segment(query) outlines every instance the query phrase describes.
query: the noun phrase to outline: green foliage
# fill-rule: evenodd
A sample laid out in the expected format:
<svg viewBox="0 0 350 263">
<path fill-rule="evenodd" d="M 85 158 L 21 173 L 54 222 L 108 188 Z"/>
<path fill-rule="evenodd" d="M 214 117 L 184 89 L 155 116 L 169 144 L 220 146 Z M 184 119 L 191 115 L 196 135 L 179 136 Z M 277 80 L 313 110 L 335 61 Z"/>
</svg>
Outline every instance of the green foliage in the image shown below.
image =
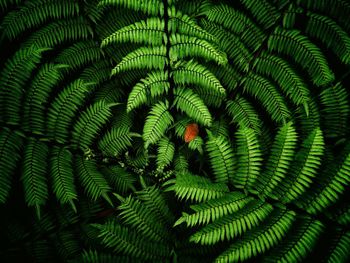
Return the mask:
<svg viewBox="0 0 350 263">
<path fill-rule="evenodd" d="M 345 0 L 262 0 L 217 1 L 211 0 L 76 0 L 0 0 L 1 19 L 0 130 L 0 208 L 2 229 L 0 254 L 1 262 L 186 262 L 348 262 L 350 243 L 349 229 L 350 215 L 349 195 L 350 175 L 349 117 L 350 47 L 350 4 Z"/>
</svg>

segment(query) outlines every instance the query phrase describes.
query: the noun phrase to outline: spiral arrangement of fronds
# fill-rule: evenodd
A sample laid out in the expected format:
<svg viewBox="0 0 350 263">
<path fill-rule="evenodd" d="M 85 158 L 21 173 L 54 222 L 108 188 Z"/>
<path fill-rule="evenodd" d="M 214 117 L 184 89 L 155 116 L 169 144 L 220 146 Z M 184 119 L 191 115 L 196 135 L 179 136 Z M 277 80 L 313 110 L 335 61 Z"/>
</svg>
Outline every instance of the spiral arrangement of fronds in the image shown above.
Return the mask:
<svg viewBox="0 0 350 263">
<path fill-rule="evenodd" d="M 242 0 L 238 1 L 190 0 L 0 0 L 1 19 L 0 130 L 0 160 L 1 262 L 306 262 L 348 262 L 350 258 L 350 133 L 348 128 L 350 112 L 349 92 L 350 78 L 350 3 L 346 0 Z M 198 127 L 193 138 L 187 139 L 188 127 Z"/>
</svg>

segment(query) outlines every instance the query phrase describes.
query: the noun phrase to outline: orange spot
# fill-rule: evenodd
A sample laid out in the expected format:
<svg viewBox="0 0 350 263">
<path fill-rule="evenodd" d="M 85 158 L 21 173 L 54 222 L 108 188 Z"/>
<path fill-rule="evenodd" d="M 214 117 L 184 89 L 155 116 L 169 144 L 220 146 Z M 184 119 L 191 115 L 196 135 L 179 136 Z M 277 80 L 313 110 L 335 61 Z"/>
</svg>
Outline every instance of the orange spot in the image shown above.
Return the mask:
<svg viewBox="0 0 350 263">
<path fill-rule="evenodd" d="M 187 124 L 186 129 L 184 135 L 184 139 L 186 143 L 187 143 L 195 139 L 199 132 L 199 129 L 197 123 Z"/>
</svg>

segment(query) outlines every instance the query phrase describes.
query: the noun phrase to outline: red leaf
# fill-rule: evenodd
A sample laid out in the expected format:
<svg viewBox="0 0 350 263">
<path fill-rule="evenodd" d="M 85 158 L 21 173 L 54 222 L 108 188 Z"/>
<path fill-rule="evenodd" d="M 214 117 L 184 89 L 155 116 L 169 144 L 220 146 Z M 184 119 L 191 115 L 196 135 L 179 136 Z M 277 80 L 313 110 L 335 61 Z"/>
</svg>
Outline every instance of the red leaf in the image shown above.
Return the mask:
<svg viewBox="0 0 350 263">
<path fill-rule="evenodd" d="M 186 129 L 184 135 L 184 139 L 186 143 L 187 143 L 195 139 L 199 132 L 199 129 L 197 124 L 195 123 L 191 123 L 186 126 Z"/>
</svg>

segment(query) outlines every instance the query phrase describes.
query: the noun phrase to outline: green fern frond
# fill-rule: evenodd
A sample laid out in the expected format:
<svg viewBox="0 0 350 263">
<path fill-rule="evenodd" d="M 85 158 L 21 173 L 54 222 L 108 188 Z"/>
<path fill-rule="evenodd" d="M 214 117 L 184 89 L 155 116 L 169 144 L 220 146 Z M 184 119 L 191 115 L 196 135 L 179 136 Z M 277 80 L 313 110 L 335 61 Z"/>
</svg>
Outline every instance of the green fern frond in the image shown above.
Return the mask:
<svg viewBox="0 0 350 263">
<path fill-rule="evenodd" d="M 204 28 L 218 39 L 219 45 L 222 49 L 222 50 L 226 52 L 228 57 L 235 67 L 243 71 L 248 71 L 250 61 L 254 58 L 251 52 L 245 45 L 241 40 L 241 38 L 231 33 L 223 27 L 214 23 L 204 20 L 202 23 Z"/>
<path fill-rule="evenodd" d="M 330 245 L 325 258 L 324 257 L 325 262 L 330 262 L 334 263 L 339 262 L 344 262 L 342 263 L 348 262 L 350 258 L 348 252 L 350 248 L 350 231 L 347 231 L 340 228 L 337 228 L 335 232 L 335 236 L 329 240 L 328 238 L 327 242 Z"/>
<path fill-rule="evenodd" d="M 121 62 L 112 70 L 112 75 L 125 71 L 130 70 L 141 69 L 145 69 L 149 70 L 156 69 L 163 70 L 166 65 L 168 64 L 168 60 L 166 56 L 166 49 L 164 45 L 159 47 L 142 47 L 136 50 L 131 52 L 123 58 Z"/>
<path fill-rule="evenodd" d="M 242 0 L 243 5 L 250 11 L 255 19 L 262 25 L 264 29 L 268 28 L 274 25 L 278 19 L 280 15 L 276 8 L 268 1 L 266 0 Z"/>
<path fill-rule="evenodd" d="M 101 172 L 108 182 L 111 187 L 112 187 L 113 191 L 118 193 L 123 194 L 127 193 L 128 190 L 136 191 L 134 184 L 136 180 L 135 176 L 131 174 L 119 165 L 114 165 L 112 166 L 106 167 L 102 167 Z"/>
<path fill-rule="evenodd" d="M 102 53 L 99 47 L 94 40 L 87 40 L 85 41 L 78 42 L 69 47 L 65 49 L 59 54 L 57 56 L 55 60 L 56 62 L 69 65 L 71 69 L 76 69 L 88 64 L 95 62 L 102 58 Z"/>
<path fill-rule="evenodd" d="M 130 196 L 122 200 L 121 204 L 118 208 L 120 211 L 119 215 L 123 223 L 127 225 L 136 230 L 139 234 L 153 242 L 162 242 L 166 241 L 168 234 L 168 229 L 162 224 L 158 220 L 156 216 L 140 201 Z"/>
<path fill-rule="evenodd" d="M 227 63 L 227 59 L 226 54 L 219 50 L 213 45 L 209 42 L 205 40 L 194 37 L 190 37 L 185 35 L 175 34 L 170 35 L 170 41 L 171 45 L 169 53 L 170 59 L 173 61 L 178 61 L 185 58 L 190 57 L 198 57 L 214 61 L 219 65 L 223 65 Z"/>
<path fill-rule="evenodd" d="M 99 225 L 95 224 L 93 226 L 99 230 L 99 237 L 102 243 L 105 247 L 113 249 L 113 251 L 121 253 L 135 257 L 142 260 L 159 260 L 166 257 L 170 255 L 170 249 L 162 243 L 151 242 L 148 240 L 142 237 L 138 233 L 116 223 L 116 221 L 109 221 L 103 225 Z"/>
<path fill-rule="evenodd" d="M 168 71 L 155 71 L 150 73 L 149 73 L 145 79 L 143 79 L 135 85 L 129 95 L 127 105 L 127 112 L 129 112 L 140 106 L 148 101 L 149 96 L 154 97 L 162 95 L 168 92 L 170 85 L 168 79 Z"/>
<path fill-rule="evenodd" d="M 176 179 L 169 180 L 165 184 L 166 186 L 169 185 L 166 191 L 175 191 L 175 195 L 180 199 L 190 200 L 197 202 L 202 202 L 220 197 L 224 195 L 228 192 L 228 186 L 222 183 L 212 183 L 209 179 L 200 176 L 194 175 L 188 172 L 183 173 L 176 173 Z"/>
<path fill-rule="evenodd" d="M 271 152 L 268 159 L 264 170 L 260 176 L 259 176 L 256 184 L 256 188 L 260 195 L 264 197 L 273 195 L 274 190 L 285 178 L 289 168 L 290 168 L 290 164 L 293 159 L 296 146 L 297 142 L 297 134 L 294 125 L 290 122 L 285 125 L 281 127 L 276 136 L 273 144 L 271 148 Z M 295 169 L 295 166 L 292 168 Z"/>
<path fill-rule="evenodd" d="M 242 81 L 244 91 L 253 96 L 257 98 L 262 104 L 273 121 L 285 123 L 291 118 L 291 114 L 285 102 L 283 97 L 272 83 L 268 80 L 261 76 L 257 75 L 253 73 L 249 73 Z"/>
<path fill-rule="evenodd" d="M 302 207 L 308 212 L 312 214 L 316 214 L 321 211 L 328 207 L 332 204 L 336 202 L 345 191 L 346 187 L 350 184 L 350 147 L 347 147 L 344 153 L 341 157 L 341 161 L 337 163 L 335 167 L 330 166 L 330 170 L 324 170 L 323 176 L 319 177 L 319 180 L 315 182 L 315 186 L 314 191 L 309 191 L 297 201 L 297 204 Z"/>
<path fill-rule="evenodd" d="M 115 6 L 113 5 L 120 6 L 126 8 L 131 9 L 135 11 L 140 11 L 150 15 L 158 15 L 158 14 L 162 16 L 164 15 L 164 6 L 162 1 L 158 0 L 137 0 L 139 1 L 134 0 L 130 1 L 131 0 L 100 0 L 99 2 L 99 6 L 106 6 L 110 5 Z"/>
<path fill-rule="evenodd" d="M 237 11 L 228 5 L 221 4 L 209 9 L 205 14 L 208 21 L 216 23 L 223 26 L 228 29 L 233 33 L 241 37 L 242 42 L 249 46 L 254 51 L 263 41 L 265 37 L 264 35 L 257 25 L 250 20 L 246 15 Z"/>
<path fill-rule="evenodd" d="M 229 214 L 218 219 L 204 227 L 191 236 L 189 240 L 196 243 L 200 243 L 203 245 L 212 245 L 218 243 L 219 241 L 230 240 L 234 239 L 238 236 L 242 236 L 242 234 L 251 229 L 261 224 L 262 221 L 271 213 L 273 209 L 271 205 L 261 201 L 252 200 L 241 209 L 236 212 Z"/>
<path fill-rule="evenodd" d="M 170 139 L 166 137 L 161 139 L 160 139 L 158 143 L 157 163 L 157 165 L 159 168 L 163 168 L 171 163 L 173 159 L 175 150 L 175 146 L 174 143 L 169 140 Z"/>
<path fill-rule="evenodd" d="M 114 104 L 107 104 L 102 101 L 98 101 L 87 108 L 86 111 L 82 112 L 75 124 L 74 123 L 72 134 L 72 143 L 78 148 L 85 149 L 89 147 L 102 127 L 108 120 L 111 116 L 111 108 Z"/>
<path fill-rule="evenodd" d="M 236 157 L 237 155 L 237 169 L 235 173 L 231 179 L 233 185 L 238 188 L 250 189 L 256 181 L 259 176 L 261 168 L 262 162 L 262 156 L 259 145 L 257 137 L 255 133 L 252 129 L 244 127 L 240 127 L 236 133 L 237 147 Z"/>
<path fill-rule="evenodd" d="M 209 139 L 206 144 L 206 150 L 208 153 L 213 173 L 215 177 L 215 182 L 222 183 L 228 183 L 230 177 L 234 177 L 235 161 L 234 153 L 233 148 L 230 142 L 227 138 L 220 136 L 213 136 L 210 132 L 208 135 Z"/>
<path fill-rule="evenodd" d="M 20 152 L 22 148 L 23 140 L 17 133 L 10 130 L 4 127 L 0 132 L 0 202 L 1 204 L 5 203 L 9 195 L 12 185 L 12 177 L 14 173 L 20 159 Z"/>
<path fill-rule="evenodd" d="M 138 198 L 140 199 L 147 208 L 149 210 L 150 210 L 157 219 L 159 222 L 163 222 L 163 224 L 170 227 L 174 222 L 174 216 L 167 203 L 167 200 L 164 194 L 163 190 L 155 186 L 149 186 L 151 187 L 146 187 L 137 193 Z"/>
<path fill-rule="evenodd" d="M 240 192 L 230 192 L 221 197 L 209 200 L 206 202 L 189 206 L 195 212 L 192 214 L 188 214 L 183 212 L 181 217 L 175 222 L 174 227 L 184 222 L 187 224 L 187 227 L 194 227 L 192 226 L 207 224 L 214 221 L 219 219 L 226 215 L 231 214 L 240 210 L 250 201 L 252 200 L 252 197 L 247 196 Z"/>
<path fill-rule="evenodd" d="M 232 262 L 237 262 L 244 261 L 260 254 L 261 254 L 275 246 L 278 242 L 282 240 L 291 226 L 293 222 L 295 217 L 295 213 L 291 211 L 279 209 L 276 209 L 265 221 L 265 223 L 260 225 L 260 227 L 246 232 L 240 239 L 236 241 L 224 252 L 216 258 L 215 262 L 219 263 Z"/>
<path fill-rule="evenodd" d="M 188 143 L 189 150 L 190 149 L 194 151 L 198 151 L 202 156 L 203 152 L 203 148 L 204 142 L 202 138 L 198 136 L 197 136 L 192 140 Z"/>
<path fill-rule="evenodd" d="M 168 110 L 169 106 L 168 100 L 164 102 L 160 102 L 153 106 L 148 116 L 144 125 L 143 132 L 142 136 L 145 143 L 145 148 L 148 148 L 149 144 L 154 144 L 164 135 L 166 131 L 173 122 L 174 120 Z"/>
<path fill-rule="evenodd" d="M 310 93 L 305 83 L 302 79 L 296 72 L 288 63 L 288 62 L 281 58 L 280 57 L 263 52 L 260 56 L 258 56 L 254 62 L 254 69 L 257 73 L 262 74 L 268 76 L 272 78 L 278 83 L 281 88 L 296 105 L 303 105 L 308 115 L 308 104 Z"/>
<path fill-rule="evenodd" d="M 318 39 L 334 52 L 339 58 L 343 63 L 348 64 L 350 63 L 350 38 L 348 34 L 338 25 L 333 20 L 328 18 L 328 17 L 308 12 L 308 16 L 309 20 L 306 29 L 306 34 Z"/>
<path fill-rule="evenodd" d="M 83 188 L 86 194 L 91 200 L 95 201 L 102 197 L 109 203 L 113 206 L 108 194 L 111 190 L 111 189 L 103 175 L 97 168 L 96 162 L 93 160 L 87 160 L 83 157 L 77 155 L 74 161 L 79 181 Z"/>
<path fill-rule="evenodd" d="M 82 259 L 78 262 L 95 263 L 106 263 L 121 262 L 130 263 L 135 262 L 135 259 L 131 259 L 130 257 L 126 256 L 115 255 L 115 253 L 110 254 L 104 253 L 99 252 L 101 251 L 93 250 L 89 250 L 87 251 L 83 251 L 80 258 L 78 259 Z"/>
<path fill-rule="evenodd" d="M 1 73 L 0 84 L 0 120 L 4 121 L 10 124 L 19 124 L 20 116 L 21 100 L 24 92 L 23 88 L 26 82 L 30 77 L 37 64 L 41 61 L 42 52 L 46 51 L 48 49 L 38 49 L 34 47 L 29 48 L 23 48 L 16 52 L 12 58 L 7 61 Z"/>
<path fill-rule="evenodd" d="M 258 114 L 253 107 L 245 98 L 237 96 L 235 100 L 228 100 L 226 106 L 227 112 L 232 118 L 232 122 L 236 123 L 237 124 L 242 124 L 246 127 L 253 129 L 256 133 L 260 133 L 262 125 L 262 121 L 260 119 Z"/>
<path fill-rule="evenodd" d="M 71 153 L 65 148 L 61 147 L 54 147 L 51 152 L 50 165 L 50 174 L 52 182 L 52 187 L 57 199 L 59 200 L 61 204 L 69 203 L 72 207 L 75 212 L 77 211 L 75 205 L 73 201 L 77 199 L 77 194 L 74 182 L 73 161 L 73 157 Z"/>
<path fill-rule="evenodd" d="M 290 171 L 289 175 L 285 179 L 276 189 L 275 194 L 284 202 L 290 202 L 298 197 L 303 193 L 309 188 L 313 178 L 317 176 L 318 169 L 321 163 L 321 159 L 323 155 L 325 145 L 321 129 L 316 129 L 302 142 L 301 148 L 296 154 L 293 162 L 290 167 Z"/>
<path fill-rule="evenodd" d="M 321 103 L 323 107 L 321 111 L 323 119 L 324 128 L 325 136 L 332 138 L 337 137 L 346 136 L 348 129 L 348 122 L 350 110 L 349 103 L 348 94 L 347 90 L 343 87 L 341 83 L 337 83 L 336 85 L 330 87 L 323 90 L 320 95 Z"/>
<path fill-rule="evenodd" d="M 48 167 L 47 163 L 47 159 L 49 151 L 48 146 L 44 143 L 36 139 L 30 138 L 24 150 L 23 173 L 21 179 L 23 183 L 24 195 L 26 203 L 30 207 L 35 207 L 37 216 L 39 218 L 41 217 L 40 210 L 40 206 L 44 205 L 49 197 L 48 193 L 47 176 L 46 177 Z"/>
<path fill-rule="evenodd" d="M 153 18 L 149 18 L 146 20 L 140 21 L 122 28 L 112 34 L 103 40 L 100 47 L 103 47 L 111 44 L 128 42 L 145 44 L 157 46 L 161 46 L 163 43 L 166 44 L 165 24 L 164 20 L 155 17 Z"/>
<path fill-rule="evenodd" d="M 65 3 L 55 0 L 30 0 L 32 1 L 27 1 L 17 10 L 12 11 L 7 14 L 4 18 L 1 24 L 1 28 L 3 29 L 3 32 L 9 39 L 13 39 L 17 37 L 26 30 L 28 30 L 34 27 L 42 24 L 47 21 L 51 19 L 65 19 L 79 14 L 79 7 L 78 3 L 73 1 Z"/>
<path fill-rule="evenodd" d="M 324 225 L 320 221 L 314 220 L 310 218 L 303 218 L 298 221 L 293 225 L 288 234 L 283 241 L 272 250 L 263 258 L 263 262 L 302 262 L 308 254 L 313 250 L 319 237 L 324 230 Z"/>
<path fill-rule="evenodd" d="M 175 65 L 173 70 L 170 75 L 173 77 L 175 84 L 180 85 L 194 85 L 204 89 L 209 90 L 221 97 L 224 98 L 226 93 L 225 89 L 223 87 L 220 82 L 213 73 L 212 73 L 204 66 L 200 64 L 192 60 L 188 62 L 180 62 Z"/>
<path fill-rule="evenodd" d="M 52 48 L 60 44 L 70 41 L 86 40 L 92 37 L 93 33 L 92 29 L 85 20 L 81 16 L 76 18 L 72 18 L 61 20 L 56 21 L 51 23 L 36 31 L 23 43 L 23 47 L 27 47 L 34 46 L 41 48 L 47 47 Z"/>
<path fill-rule="evenodd" d="M 23 120 L 22 125 L 24 130 L 39 134 L 44 134 L 45 129 L 46 115 L 46 109 L 45 105 L 47 101 L 52 90 L 62 78 L 61 70 L 67 67 L 66 65 L 54 64 L 44 64 L 39 70 L 33 79 L 26 93 L 24 102 L 23 111 Z"/>
<path fill-rule="evenodd" d="M 291 56 L 300 66 L 307 70 L 314 84 L 318 86 L 324 86 L 328 84 L 334 80 L 334 75 L 330 68 L 326 59 L 324 55 L 318 47 L 314 44 L 305 36 L 301 35 L 298 30 L 287 30 L 280 28 L 276 28 L 275 32 L 269 37 L 268 42 L 268 47 L 269 51 L 274 51 Z"/>
<path fill-rule="evenodd" d="M 174 33 L 176 32 L 180 34 L 192 36 L 202 39 L 206 40 L 209 42 L 215 42 L 217 41 L 214 36 L 199 26 L 194 19 L 186 14 L 184 14 L 177 10 L 176 10 L 173 5 L 172 8 L 168 11 L 169 13 L 169 17 L 168 28 L 169 32 Z"/>
<path fill-rule="evenodd" d="M 187 172 L 188 170 L 189 164 L 187 159 L 185 155 L 179 152 L 175 155 L 174 160 L 174 167 L 175 171 L 180 173 L 183 172 Z"/>
<path fill-rule="evenodd" d="M 74 117 L 79 108 L 83 103 L 88 90 L 88 86 L 92 84 L 83 82 L 82 80 L 78 79 L 72 83 L 58 94 L 50 105 L 47 110 L 47 124 L 46 122 L 48 136 L 51 137 L 60 142 L 65 142 L 69 135 L 69 128 Z"/>
<path fill-rule="evenodd" d="M 184 112 L 190 117 L 202 125 L 210 127 L 212 123 L 212 118 L 208 108 L 197 94 L 195 94 L 192 90 L 184 88 L 178 88 L 174 90 L 175 99 L 174 100 L 174 104 L 178 110 Z"/>
<path fill-rule="evenodd" d="M 129 147 L 132 145 L 132 140 L 130 134 L 129 128 L 127 127 L 119 126 L 121 127 L 114 127 L 103 134 L 103 135 L 98 141 L 98 148 L 100 149 L 104 156 L 117 156 L 119 155 Z"/>
</svg>

